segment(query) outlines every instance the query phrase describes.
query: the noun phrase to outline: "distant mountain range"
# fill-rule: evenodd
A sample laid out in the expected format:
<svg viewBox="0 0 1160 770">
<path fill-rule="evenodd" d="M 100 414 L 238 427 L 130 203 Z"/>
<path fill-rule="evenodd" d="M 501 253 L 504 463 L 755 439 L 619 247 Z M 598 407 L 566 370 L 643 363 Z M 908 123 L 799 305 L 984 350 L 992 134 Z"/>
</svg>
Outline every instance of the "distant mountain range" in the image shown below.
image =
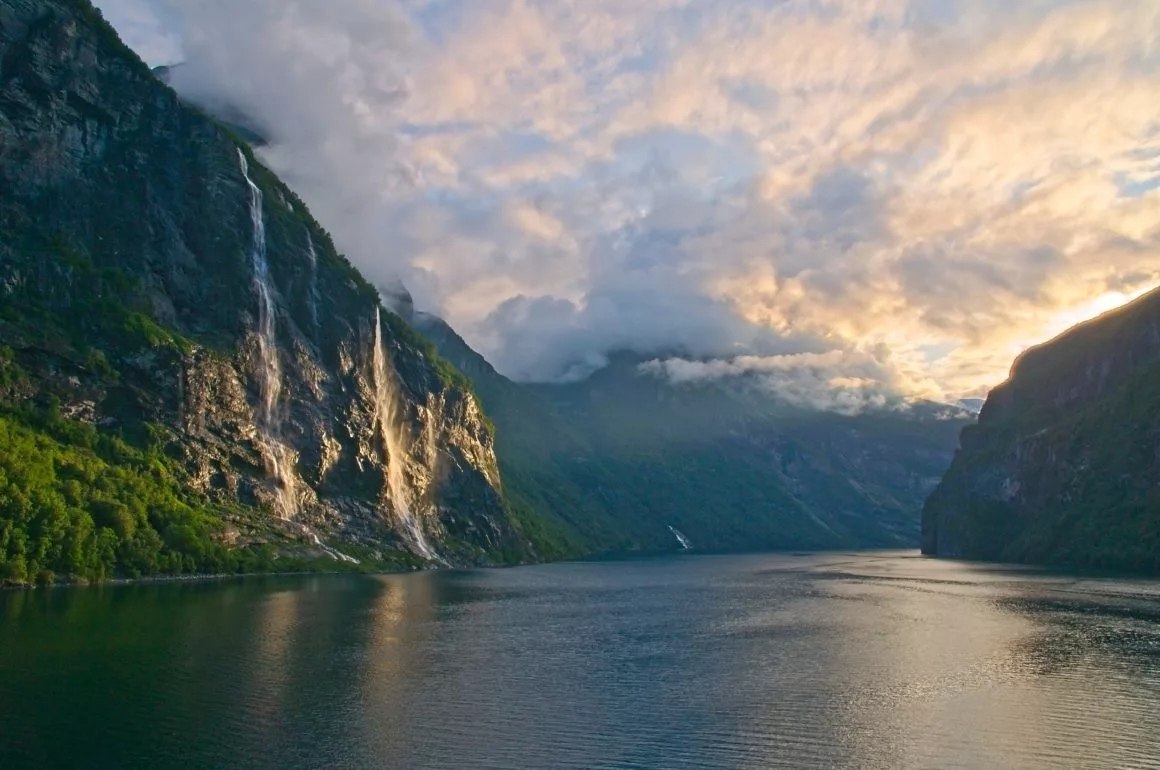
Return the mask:
<svg viewBox="0 0 1160 770">
<path fill-rule="evenodd" d="M 950 461 L 959 430 L 974 417 L 969 411 L 928 403 L 849 416 L 789 406 L 755 382 L 739 379 L 677 385 L 640 369 L 647 357 L 625 351 L 612 356 L 609 365 L 581 382 L 565 384 L 522 384 L 503 377 L 442 320 L 422 313 L 412 318 L 414 326 L 434 343 L 440 353 L 468 377 L 497 428 L 497 452 L 507 494 L 515 505 L 542 515 L 546 553 L 669 549 L 678 544 L 668 526 L 677 528 L 699 549 L 833 548 L 913 545 L 918 540 L 918 510 Z"/>
</svg>

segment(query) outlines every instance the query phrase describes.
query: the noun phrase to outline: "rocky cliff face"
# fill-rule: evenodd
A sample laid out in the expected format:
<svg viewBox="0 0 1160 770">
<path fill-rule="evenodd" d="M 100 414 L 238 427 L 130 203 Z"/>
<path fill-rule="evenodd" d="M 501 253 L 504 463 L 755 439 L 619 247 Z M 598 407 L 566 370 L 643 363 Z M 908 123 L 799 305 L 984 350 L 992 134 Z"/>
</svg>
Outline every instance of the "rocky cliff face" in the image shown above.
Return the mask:
<svg viewBox="0 0 1160 770">
<path fill-rule="evenodd" d="M 240 542 L 276 539 L 345 559 L 350 554 L 458 564 L 520 557 L 526 547 L 504 512 L 491 428 L 462 379 L 395 315 L 380 310 L 378 293 L 344 260 L 298 198 L 256 160 L 248 146 L 220 124 L 186 106 L 128 50 L 85 0 L 6 0 L 0 7 L 0 343 L 28 377 L 6 393 L 7 408 L 49 408 L 134 440 L 159 440 L 200 495 L 242 503 L 227 538 Z"/>
<path fill-rule="evenodd" d="M 1046 344 L 1029 350 L 1015 362 L 1009 380 L 990 393 L 977 425 L 963 430 L 960 450 L 946 476 L 926 504 L 923 517 L 923 549 L 925 553 L 991 559 L 1147 569 L 1160 569 L 1160 291 L 1154 291 L 1129 305 L 1081 325 Z"/>
</svg>

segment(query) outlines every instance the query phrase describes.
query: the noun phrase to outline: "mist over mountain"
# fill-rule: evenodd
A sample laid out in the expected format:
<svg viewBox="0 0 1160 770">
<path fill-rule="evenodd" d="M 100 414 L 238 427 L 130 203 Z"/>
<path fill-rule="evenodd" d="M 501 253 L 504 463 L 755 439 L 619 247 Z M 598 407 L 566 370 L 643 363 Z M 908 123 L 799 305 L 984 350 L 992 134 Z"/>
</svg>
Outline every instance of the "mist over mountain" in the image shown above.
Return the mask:
<svg viewBox="0 0 1160 770">
<path fill-rule="evenodd" d="M 224 102 L 215 101 L 211 99 L 201 105 L 221 122 L 234 131 L 252 147 L 260 148 L 270 144 L 266 136 L 268 128 L 258 125 L 254 117 L 241 107 Z M 172 65 L 153 66 L 152 73 L 164 83 L 171 85 L 182 65 L 177 63 Z"/>
<path fill-rule="evenodd" d="M 397 276 L 414 294 L 417 307 L 445 318 L 506 375 L 521 381 L 576 380 L 597 369 L 617 350 L 730 362 L 742 356 L 765 358 L 767 371 L 788 369 L 780 355 L 815 354 L 839 362 L 831 379 L 875 379 L 859 387 L 869 400 L 978 398 L 1003 377 L 1013 353 L 1144 291 L 1160 277 L 1152 107 L 1160 97 L 1144 63 L 1156 60 L 1156 9 L 1147 3 L 1044 3 L 1032 14 L 991 2 L 946 4 L 903 1 L 835 7 L 804 3 L 521 3 L 265 0 L 102 0 L 101 5 L 155 65 L 183 61 L 172 82 L 184 97 L 200 104 L 243 106 L 270 141 L 261 156 L 291 183 L 334 233 L 338 246 L 377 286 Z M 826 381 L 814 401 L 834 400 Z"/>
<path fill-rule="evenodd" d="M 411 321 L 470 380 L 497 428 L 496 450 L 507 493 L 518 510 L 534 510 L 542 516 L 543 536 L 562 552 L 668 550 L 678 543 L 671 526 L 699 550 L 748 550 L 774 548 L 903 547 L 917 543 L 919 509 L 949 463 L 961 428 L 974 419 L 967 409 L 931 403 L 867 404 L 854 386 L 826 405 L 800 399 L 782 382 L 771 388 L 765 372 L 714 372 L 712 376 L 678 379 L 665 375 L 662 363 L 626 350 L 610 355 L 606 365 L 586 378 L 569 383 L 516 383 L 501 375 L 440 318 L 419 313 Z M 686 368 L 711 364 L 670 358 Z M 813 395 L 810 381 L 797 392 Z"/>
</svg>

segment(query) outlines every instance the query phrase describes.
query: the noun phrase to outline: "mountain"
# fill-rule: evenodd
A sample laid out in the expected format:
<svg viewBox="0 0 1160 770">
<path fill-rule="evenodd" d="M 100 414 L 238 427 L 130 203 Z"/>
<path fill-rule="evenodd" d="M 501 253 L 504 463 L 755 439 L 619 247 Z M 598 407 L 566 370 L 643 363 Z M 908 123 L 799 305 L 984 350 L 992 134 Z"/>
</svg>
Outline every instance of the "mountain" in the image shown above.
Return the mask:
<svg viewBox="0 0 1160 770">
<path fill-rule="evenodd" d="M 959 429 L 978 407 L 920 404 L 904 411 L 885 411 L 851 417 L 787 407 L 750 382 L 675 387 L 641 371 L 642 358 L 626 352 L 615 357 L 611 366 L 584 381 L 570 386 L 516 384 L 502 376 L 441 319 L 418 313 L 404 285 L 379 286 L 383 302 L 422 332 L 470 381 L 498 428 L 497 447 L 507 502 L 540 558 L 569 557 L 596 553 L 680 548 L 677 525 L 695 534 L 695 547 L 714 549 L 797 548 L 912 545 L 918 541 L 921 502 L 949 463 Z M 199 107 L 252 141 L 262 141 L 260 122 L 241 108 L 193 94 Z M 180 65 L 156 71 L 160 78 L 180 84 Z"/>
<path fill-rule="evenodd" d="M 756 383 L 741 381 L 675 385 L 642 369 L 645 358 L 628 352 L 613 355 L 609 365 L 582 382 L 566 384 L 522 384 L 507 380 L 439 318 L 418 313 L 413 324 L 470 380 L 497 428 L 497 452 L 506 490 L 516 508 L 540 514 L 533 536 L 541 553 L 672 549 L 680 546 L 670 526 L 685 535 L 695 548 L 714 550 L 910 546 L 918 541 L 921 504 L 948 465 L 969 412 L 929 403 L 898 411 L 870 411 L 853 417 L 784 405 Z"/>
<path fill-rule="evenodd" d="M 1160 289 L 1079 326 L 1049 342 L 1029 350 L 1016 360 L 1008 380 L 991 392 L 976 424 L 963 430 L 960 451 L 923 511 L 923 552 L 930 554 L 999 560 L 1152 570 L 1160 569 Z"/>
<path fill-rule="evenodd" d="M 231 104 L 224 103 L 198 104 L 197 106 L 207 111 L 217 120 L 254 148 L 262 148 L 269 144 L 265 131 L 253 118 L 249 113 Z M 157 78 L 168 85 L 174 85 L 173 80 L 182 70 L 183 65 L 179 63 L 154 67 L 152 71 Z"/>
<path fill-rule="evenodd" d="M 238 128 L 256 125 L 236 110 L 216 118 L 184 102 L 125 46 L 87 0 L 8 0 L 0 13 L 0 581 L 99 579 L 115 575 L 295 568 L 310 563 L 335 568 L 486 564 L 593 554 L 694 548 L 717 550 L 907 545 L 917 540 L 920 503 L 949 462 L 964 412 L 933 404 L 847 416 L 794 408 L 746 379 L 677 386 L 647 371 L 643 357 L 624 352 L 582 383 L 528 385 L 504 378 L 440 319 L 416 313 L 404 288 L 375 289 L 349 264 L 295 194 L 257 160 Z"/>
<path fill-rule="evenodd" d="M 186 105 L 127 48 L 87 0 L 6 0 L 0 7 L 0 581 L 290 567 L 315 558 L 333 566 L 495 563 L 527 558 L 531 553 L 503 501 L 491 428 L 467 382 L 399 317 L 380 308 L 379 295 L 344 258 L 295 194 L 259 163 L 246 143 L 222 124 Z"/>
</svg>

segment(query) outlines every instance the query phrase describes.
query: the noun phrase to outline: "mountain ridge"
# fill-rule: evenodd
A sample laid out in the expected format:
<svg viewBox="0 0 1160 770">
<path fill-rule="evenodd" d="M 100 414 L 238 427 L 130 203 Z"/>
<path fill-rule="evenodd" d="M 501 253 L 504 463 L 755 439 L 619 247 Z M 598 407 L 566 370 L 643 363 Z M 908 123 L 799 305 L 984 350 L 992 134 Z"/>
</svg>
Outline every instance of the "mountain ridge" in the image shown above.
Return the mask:
<svg viewBox="0 0 1160 770">
<path fill-rule="evenodd" d="M 1160 392 L 1160 288 L 1120 308 L 1080 324 L 1049 341 L 1028 350 L 1017 359 L 1006 382 L 992 390 L 976 424 L 963 430 L 961 449 L 944 478 L 924 507 L 922 551 L 934 555 L 1156 571 L 1160 566 Z"/>
</svg>

